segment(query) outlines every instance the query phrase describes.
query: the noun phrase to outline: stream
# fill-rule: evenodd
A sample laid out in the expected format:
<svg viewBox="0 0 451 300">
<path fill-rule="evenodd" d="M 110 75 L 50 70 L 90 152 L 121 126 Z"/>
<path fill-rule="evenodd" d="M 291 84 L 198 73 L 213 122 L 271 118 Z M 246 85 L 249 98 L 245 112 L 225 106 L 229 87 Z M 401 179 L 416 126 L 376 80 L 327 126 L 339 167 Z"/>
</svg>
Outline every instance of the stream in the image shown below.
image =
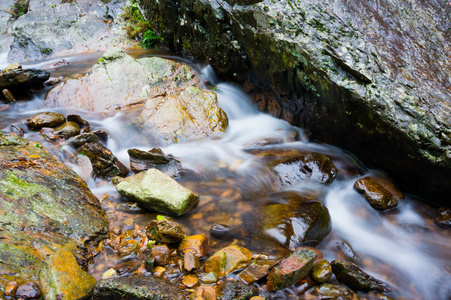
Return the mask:
<svg viewBox="0 0 451 300">
<path fill-rule="evenodd" d="M 272 244 L 249 236 L 255 226 L 255 213 L 267 203 L 269 195 L 276 196 L 291 191 L 313 198 L 327 206 L 332 219 L 332 231 L 317 247 L 327 260 L 342 259 L 354 261 L 368 273 L 390 285 L 394 290 L 387 295 L 396 299 L 451 299 L 451 231 L 434 225 L 434 215 L 436 208 L 416 199 L 414 195 L 406 195 L 397 208 L 384 212 L 374 210 L 363 197 L 354 190 L 353 185 L 356 180 L 368 174 L 380 174 L 380 170 L 369 170 L 352 154 L 333 146 L 310 141 L 307 130 L 295 127 L 286 122 L 261 112 L 251 103 L 250 98 L 239 87 L 221 81 L 210 66 L 201 65 L 191 61 L 183 60 L 193 68 L 206 86 L 217 94 L 219 104 L 229 117 L 229 127 L 221 139 L 206 139 L 163 146 L 162 150 L 180 160 L 187 173 L 176 180 L 200 195 L 200 201 L 189 213 L 174 219 L 186 228 L 186 234 L 204 234 L 208 237 L 211 226 L 215 224 L 225 224 L 236 230 L 232 241 L 247 248 L 253 253 L 261 253 L 275 257 L 284 257 L 289 251 L 276 243 Z M 302 180 L 288 187 L 274 177 L 249 148 L 258 139 L 275 140 L 279 142 L 252 148 L 256 152 L 283 154 L 292 151 L 303 153 L 315 152 L 327 155 L 338 169 L 338 175 L 333 183 L 325 185 Z M 125 166 L 129 165 L 127 149 L 136 148 L 146 151 L 156 146 L 146 142 L 146 138 L 130 126 L 129 122 L 133 115 L 126 112 L 97 113 L 59 108 L 51 110 L 67 114 L 78 114 L 90 123 L 93 130 L 102 129 L 109 133 L 107 145 Z M 145 226 L 158 215 L 145 210 L 121 197 L 116 191 L 112 183 L 101 179 L 90 178 L 87 185 L 99 199 L 107 214 L 111 229 L 120 227 L 123 231 L 144 230 Z M 106 245 L 102 250 L 88 270 L 98 280 L 103 273 L 113 267 L 122 271 L 121 275 L 141 273 L 139 267 L 143 259 L 143 253 L 123 252 Z M 0 106 L 0 129 L 6 133 L 11 132 L 11 125 L 26 129 L 24 123 L 27 118 L 39 112 L 50 111 L 42 105 L 48 88 L 34 95 L 30 101 L 19 101 L 13 104 Z M 67 77 L 82 73 L 93 65 L 102 54 L 95 54 L 65 57 L 70 64 L 52 71 L 52 77 Z M 47 150 L 64 161 L 66 149 L 56 142 L 45 141 L 38 133 L 29 131 L 24 134 L 27 139 L 40 141 Z M 157 56 L 181 60 L 166 53 L 140 50 L 128 53 L 136 57 Z M 276 297 L 282 299 L 303 299 L 293 287 L 277 292 Z M 63 58 L 55 58 L 50 60 L 23 64 L 24 68 L 29 67 L 40 68 L 53 64 Z M 219 250 L 231 242 L 209 239 L 212 251 Z M 1 53 L 0 58 L 0 69 L 6 66 L 6 53 Z M 76 172 L 84 172 L 76 166 L 66 161 Z"/>
</svg>

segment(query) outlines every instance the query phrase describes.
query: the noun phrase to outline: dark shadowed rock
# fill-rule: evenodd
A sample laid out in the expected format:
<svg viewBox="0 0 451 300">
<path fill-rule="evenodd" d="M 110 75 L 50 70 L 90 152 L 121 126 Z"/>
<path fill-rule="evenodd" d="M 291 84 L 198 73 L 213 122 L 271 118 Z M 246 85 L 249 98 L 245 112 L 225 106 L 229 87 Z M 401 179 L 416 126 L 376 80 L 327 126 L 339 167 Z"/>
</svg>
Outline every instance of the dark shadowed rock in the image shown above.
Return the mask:
<svg viewBox="0 0 451 300">
<path fill-rule="evenodd" d="M 181 300 L 186 298 L 181 290 L 167 281 L 161 278 L 151 276 L 147 277 L 123 277 L 107 279 L 103 279 L 97 282 L 92 294 L 92 300 L 122 300 L 126 299 L 135 300 Z"/>
<path fill-rule="evenodd" d="M 82 146 L 78 148 L 77 153 L 85 155 L 89 158 L 93 167 L 94 174 L 98 177 L 105 177 L 124 176 L 128 173 L 128 169 L 115 157 L 111 151 L 107 148 L 99 141 L 97 142 L 92 142 L 83 144 Z"/>
<path fill-rule="evenodd" d="M 224 286 L 221 291 L 221 299 L 224 300 L 248 300 L 253 296 L 259 295 L 257 289 L 244 284 L 239 282 L 227 282 Z"/>
<path fill-rule="evenodd" d="M 439 208 L 435 216 L 434 220 L 437 226 L 446 228 L 450 228 L 451 226 L 451 208 L 445 206 Z"/>
<path fill-rule="evenodd" d="M 50 78 L 50 74 L 48 71 L 40 69 L 17 69 L 9 71 L 0 74 L 0 90 L 7 89 L 11 90 L 12 92 L 25 89 L 29 89 L 31 87 L 42 87 L 43 83 Z"/>
<path fill-rule="evenodd" d="M 175 177 L 179 176 L 182 168 L 180 161 L 172 157 L 172 155 L 167 155 L 159 148 L 154 148 L 148 151 L 143 151 L 136 149 L 130 149 L 127 151 L 129 155 L 130 159 L 130 168 L 135 174 L 153 168 L 155 168 L 161 171 L 167 175 L 171 177 Z"/>
<path fill-rule="evenodd" d="M 284 193 L 276 194 L 272 196 L 275 203 L 263 207 L 258 216 L 259 224 L 254 226 L 253 231 L 258 236 L 265 239 L 270 238 L 278 242 L 289 249 L 293 249 L 302 245 L 302 243 L 309 242 L 313 244 L 317 244 L 331 232 L 331 219 L 327 208 L 319 202 L 307 199 L 294 192 L 286 192 Z"/>
<path fill-rule="evenodd" d="M 332 269 L 335 276 L 339 282 L 344 284 L 354 290 L 358 290 L 365 291 L 375 290 L 383 292 L 387 292 L 391 290 L 382 282 L 362 271 L 358 266 L 353 263 L 339 260 L 335 260 L 331 262 Z"/>
<path fill-rule="evenodd" d="M 0 230 L 2 238 L 0 245 L 0 272 L 10 274 L 10 278 L 20 282 L 29 281 L 38 282 L 45 298 L 52 299 L 54 295 L 65 293 L 74 299 L 84 298 L 89 294 L 96 281 L 77 264 L 77 259 L 83 261 L 92 257 L 98 244 L 108 233 L 108 223 L 98 200 L 91 192 L 85 183 L 77 174 L 62 163 L 56 160 L 36 142 L 30 142 L 17 136 L 8 136 L 0 135 L 0 211 Z"/>
<path fill-rule="evenodd" d="M 365 198 L 370 204 L 374 208 L 378 210 L 384 210 L 392 208 L 397 206 L 399 200 L 403 199 L 403 195 L 394 185 L 391 181 L 384 177 L 377 176 L 372 177 L 368 176 L 355 181 L 354 187 L 358 192 L 364 194 Z"/>
<path fill-rule="evenodd" d="M 242 81 L 251 78 L 248 90 L 252 92 L 259 107 L 294 124 L 309 129 L 315 138 L 344 148 L 353 152 L 368 166 L 382 168 L 393 176 L 402 186 L 418 192 L 432 201 L 448 202 L 447 191 L 451 190 L 451 138 L 450 63 L 449 6 L 446 1 L 429 1 L 391 0 L 380 3 L 375 1 L 328 1 L 324 0 L 280 1 L 264 0 L 249 4 L 231 0 L 222 1 L 164 0 L 159 1 L 137 0 L 146 15 L 169 47 L 177 51 L 186 50 L 196 58 L 211 63 L 223 77 Z"/>
<path fill-rule="evenodd" d="M 322 299 L 348 300 L 357 300 L 360 298 L 353 291 L 344 286 L 331 284 L 327 283 L 322 284 L 322 285 L 315 287 L 311 294 Z"/>
</svg>

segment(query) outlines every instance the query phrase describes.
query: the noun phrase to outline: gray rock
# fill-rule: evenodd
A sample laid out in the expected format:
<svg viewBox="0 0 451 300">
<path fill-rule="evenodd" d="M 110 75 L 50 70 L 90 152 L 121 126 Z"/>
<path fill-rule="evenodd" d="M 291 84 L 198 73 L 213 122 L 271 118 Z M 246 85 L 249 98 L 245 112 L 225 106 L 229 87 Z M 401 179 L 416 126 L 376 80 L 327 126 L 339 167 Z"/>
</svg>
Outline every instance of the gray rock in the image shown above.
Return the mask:
<svg viewBox="0 0 451 300">
<path fill-rule="evenodd" d="M 258 291 L 256 288 L 248 286 L 242 283 L 238 282 L 227 282 L 224 286 L 221 292 L 221 299 L 224 300 L 248 300 L 252 297 L 258 295 Z"/>
<path fill-rule="evenodd" d="M 105 279 L 99 280 L 93 291 L 92 298 L 94 300 L 121 300 L 125 299 L 136 300 L 179 300 L 186 299 L 182 291 L 175 286 L 163 279 L 158 277 L 149 276 L 147 277 L 124 277 Z"/>
<path fill-rule="evenodd" d="M 29 12 L 17 19 L 12 26 L 12 33 L 15 37 L 8 56 L 9 61 L 35 60 L 51 56 L 59 56 L 89 51 L 104 50 L 109 45 L 113 44 L 118 45 L 125 44 L 118 31 L 118 27 L 115 23 L 109 24 L 105 20 L 109 17 L 110 13 L 109 6 L 100 1 L 95 3 L 87 0 L 75 1 L 72 3 L 62 3 L 59 1 L 43 1 L 37 0 L 30 3 Z"/>
<path fill-rule="evenodd" d="M 148 171 L 139 173 L 124 179 L 116 186 L 116 188 L 120 194 L 128 198 L 141 204 L 151 210 L 162 212 L 177 216 L 184 214 L 198 201 L 199 196 L 179 184 L 175 180 L 156 169 L 149 169 Z"/>
<path fill-rule="evenodd" d="M 391 0 L 380 3 L 373 1 L 308 0 L 296 1 L 231 1 L 162 1 L 138 0 L 139 4 L 169 47 L 177 51 L 186 50 L 199 59 L 208 59 L 224 77 L 244 80 L 249 72 L 261 88 L 251 87 L 259 107 L 292 123 L 306 128 L 323 141 L 337 145 L 353 152 L 369 166 L 382 168 L 404 186 L 435 202 L 447 202 L 447 193 L 451 188 L 451 125 L 450 83 L 451 64 L 447 63 L 450 59 L 449 6 L 445 1 L 423 2 L 408 0 Z"/>
</svg>

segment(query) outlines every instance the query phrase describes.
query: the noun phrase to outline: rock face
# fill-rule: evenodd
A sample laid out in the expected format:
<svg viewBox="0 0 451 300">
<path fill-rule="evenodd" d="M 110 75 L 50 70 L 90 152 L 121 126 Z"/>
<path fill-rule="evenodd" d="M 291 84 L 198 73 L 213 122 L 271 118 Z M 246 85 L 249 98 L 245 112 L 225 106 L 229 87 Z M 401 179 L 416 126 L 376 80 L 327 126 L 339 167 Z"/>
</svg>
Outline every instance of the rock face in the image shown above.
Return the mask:
<svg viewBox="0 0 451 300">
<path fill-rule="evenodd" d="M 88 73 L 77 79 L 71 79 L 57 86 L 49 92 L 45 101 L 46 105 L 52 107 L 69 107 L 92 111 L 119 110 L 134 107 L 141 109 L 141 113 L 134 123 L 136 127 L 147 133 L 159 144 L 164 144 L 209 136 L 213 134 L 222 134 L 228 124 L 227 116 L 217 104 L 216 95 L 212 92 L 202 90 L 198 88 L 199 82 L 193 71 L 187 66 L 176 62 L 156 57 L 144 58 L 136 60 L 129 56 L 122 49 L 112 48 L 105 53 Z"/>
<path fill-rule="evenodd" d="M 28 12 L 13 22 L 11 32 L 14 38 L 8 57 L 9 61 L 37 60 L 54 55 L 61 56 L 70 54 L 103 49 L 112 44 L 120 45 L 124 42 L 119 33 L 117 24 L 109 22 L 120 12 L 115 8 L 116 3 L 125 1 L 111 1 L 108 5 L 101 1 L 94 3 L 88 0 L 67 1 L 71 3 L 62 3 L 56 0 L 47 1 L 31 0 Z"/>
<path fill-rule="evenodd" d="M 323 141 L 337 145 L 353 152 L 369 166 L 381 168 L 388 172 L 405 187 L 430 199 L 445 202 L 447 191 L 451 189 L 451 142 L 450 63 L 449 6 L 445 1 L 388 0 L 382 3 L 338 0 L 264 1 L 205 1 L 137 0 L 168 46 L 177 51 L 185 50 L 200 60 L 209 60 L 224 77 L 243 79 L 250 73 L 252 81 L 268 89 L 249 88 L 261 108 L 292 123 L 306 128 Z"/>
<path fill-rule="evenodd" d="M 167 213 L 173 215 L 178 216 L 188 211 L 198 200 L 199 196 L 186 188 L 180 185 L 174 180 L 157 169 L 152 169 L 123 179 L 116 187 L 116 188 L 120 194 L 143 205 L 149 209 L 156 211 Z"/>
<path fill-rule="evenodd" d="M 108 234 L 108 223 L 97 199 L 90 191 L 82 179 L 66 166 L 56 160 L 37 143 L 28 141 L 17 136 L 8 136 L 0 135 L 0 215 L 0 233 L 2 240 L 0 244 L 0 273 L 9 275 L 8 280 L 25 281 L 33 281 L 39 284 L 46 299 L 56 299 L 58 294 L 64 293 L 69 299 L 80 299 L 88 296 L 95 284 L 94 278 L 81 269 L 77 262 L 89 259 L 94 254 L 94 248 Z M 1 280 L 0 285 L 4 288 L 7 282 Z"/>
</svg>

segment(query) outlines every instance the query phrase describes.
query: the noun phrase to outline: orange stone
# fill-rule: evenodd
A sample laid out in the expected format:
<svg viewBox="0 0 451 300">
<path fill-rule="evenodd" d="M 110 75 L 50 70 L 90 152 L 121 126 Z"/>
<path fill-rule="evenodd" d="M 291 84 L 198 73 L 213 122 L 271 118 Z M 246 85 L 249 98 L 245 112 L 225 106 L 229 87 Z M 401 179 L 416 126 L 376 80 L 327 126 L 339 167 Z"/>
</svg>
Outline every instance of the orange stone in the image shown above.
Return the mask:
<svg viewBox="0 0 451 300">
<path fill-rule="evenodd" d="M 179 255 L 184 256 L 187 251 L 189 250 L 191 251 L 199 258 L 205 257 L 207 253 L 208 243 L 208 241 L 205 235 L 194 235 L 190 236 L 187 236 L 181 241 L 179 245 L 178 250 Z"/>
</svg>

